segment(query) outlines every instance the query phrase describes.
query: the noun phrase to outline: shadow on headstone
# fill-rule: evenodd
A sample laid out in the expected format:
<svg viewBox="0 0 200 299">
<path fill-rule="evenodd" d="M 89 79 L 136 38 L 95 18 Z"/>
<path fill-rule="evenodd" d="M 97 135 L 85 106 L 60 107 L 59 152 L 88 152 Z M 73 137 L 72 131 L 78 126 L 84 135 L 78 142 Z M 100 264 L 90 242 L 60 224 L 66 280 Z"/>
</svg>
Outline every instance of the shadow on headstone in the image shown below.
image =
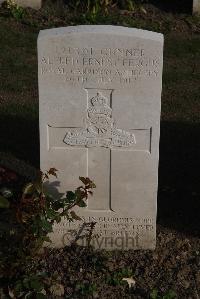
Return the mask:
<svg viewBox="0 0 200 299">
<path fill-rule="evenodd" d="M 58 190 L 60 186 L 60 181 L 56 181 L 50 182 L 51 181 L 46 181 L 44 184 L 45 187 L 49 194 L 51 194 L 53 198 L 54 197 L 56 199 L 58 199 L 64 196 L 66 194 L 64 193 L 59 192 L 59 190 Z"/>
<path fill-rule="evenodd" d="M 196 236 L 199 235 L 200 231 L 199 217 L 200 213 L 200 133 L 200 124 L 193 124 L 177 122 L 161 122 L 160 155 L 159 178 L 158 207 L 158 223 L 176 230 Z"/>
</svg>

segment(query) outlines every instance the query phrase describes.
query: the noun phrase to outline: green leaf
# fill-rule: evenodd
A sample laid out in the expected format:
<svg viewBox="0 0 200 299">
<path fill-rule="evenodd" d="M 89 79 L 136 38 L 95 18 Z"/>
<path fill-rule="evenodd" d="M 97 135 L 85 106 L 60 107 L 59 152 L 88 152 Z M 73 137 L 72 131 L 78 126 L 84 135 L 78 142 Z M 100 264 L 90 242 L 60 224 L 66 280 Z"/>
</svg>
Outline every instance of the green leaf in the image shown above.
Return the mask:
<svg viewBox="0 0 200 299">
<path fill-rule="evenodd" d="M 23 286 L 21 281 L 17 281 L 15 284 L 15 292 L 19 293 L 23 290 Z M 24 283 L 23 282 L 23 284 L 24 284 Z"/>
<path fill-rule="evenodd" d="M 153 292 L 150 293 L 150 298 L 153 299 L 158 299 L 158 291 L 155 289 L 151 291 Z"/>
<path fill-rule="evenodd" d="M 76 194 L 74 192 L 70 191 L 68 191 L 66 195 L 66 199 L 70 202 L 71 202 L 75 201 L 76 197 Z"/>
<path fill-rule="evenodd" d="M 172 299 L 176 298 L 176 294 L 173 290 L 169 290 L 167 293 L 167 295 L 166 293 L 163 297 L 163 299 Z"/>
<path fill-rule="evenodd" d="M 62 208 L 64 208 L 64 202 L 62 201 L 63 202 L 57 201 L 52 203 L 52 208 L 57 211 Z"/>
<path fill-rule="evenodd" d="M 35 298 L 38 299 L 46 299 L 47 297 L 47 296 L 41 293 L 37 293 Z"/>
<path fill-rule="evenodd" d="M 52 232 L 52 224 L 45 219 L 44 218 L 41 222 L 41 223 L 43 230 L 47 231 L 48 232 Z"/>
<path fill-rule="evenodd" d="M 77 206 L 82 207 L 86 207 L 87 205 L 84 200 L 80 199 L 82 200 L 80 200 L 77 202 Z"/>
<path fill-rule="evenodd" d="M 3 197 L 5 196 L 0 195 L 0 208 L 9 208 L 10 204 L 8 200 L 6 199 L 8 198 Z"/>
<path fill-rule="evenodd" d="M 39 292 L 40 291 L 42 290 L 44 286 L 43 285 L 39 280 L 35 279 L 34 279 L 30 281 L 30 287 L 35 290 Z"/>
<path fill-rule="evenodd" d="M 29 290 L 28 294 L 25 295 L 25 298 L 28 299 L 33 299 L 33 292 L 30 292 Z M 20 295 L 21 297 L 21 294 Z"/>
<path fill-rule="evenodd" d="M 73 211 L 70 212 L 72 218 L 76 220 L 83 220 Z"/>
<path fill-rule="evenodd" d="M 47 217 L 53 219 L 51 218 L 55 218 L 58 214 L 58 212 L 57 212 L 52 209 L 47 209 L 46 211 Z"/>
<path fill-rule="evenodd" d="M 76 198 L 78 200 L 82 198 L 82 191 L 79 189 L 78 188 L 75 192 Z"/>
</svg>

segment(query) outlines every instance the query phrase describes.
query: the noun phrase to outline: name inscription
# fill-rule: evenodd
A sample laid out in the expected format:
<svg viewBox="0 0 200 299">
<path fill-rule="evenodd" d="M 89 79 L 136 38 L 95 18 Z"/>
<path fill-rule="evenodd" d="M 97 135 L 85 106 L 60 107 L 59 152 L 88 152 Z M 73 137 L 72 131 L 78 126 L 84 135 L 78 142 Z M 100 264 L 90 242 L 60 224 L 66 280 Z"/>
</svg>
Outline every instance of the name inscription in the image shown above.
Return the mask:
<svg viewBox="0 0 200 299">
<path fill-rule="evenodd" d="M 49 55 L 41 57 L 41 67 L 40 71 L 42 76 L 49 75 L 54 75 L 66 82 L 70 82 L 74 84 L 83 84 L 92 82 L 106 84 L 110 83 L 129 84 L 142 78 L 155 78 L 159 75 L 160 63 L 159 57 L 149 57 L 143 48 L 120 49 L 122 48 L 105 48 L 101 49 L 91 48 L 77 48 L 61 46 L 61 47 L 55 47 L 55 55 Z"/>
</svg>

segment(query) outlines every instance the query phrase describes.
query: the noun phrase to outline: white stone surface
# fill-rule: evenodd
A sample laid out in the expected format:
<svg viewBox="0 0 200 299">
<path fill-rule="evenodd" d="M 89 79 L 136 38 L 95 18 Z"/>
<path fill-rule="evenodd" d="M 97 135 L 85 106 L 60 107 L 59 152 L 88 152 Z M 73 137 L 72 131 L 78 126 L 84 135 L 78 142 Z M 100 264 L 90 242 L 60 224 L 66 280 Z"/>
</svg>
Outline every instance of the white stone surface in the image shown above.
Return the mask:
<svg viewBox="0 0 200 299">
<path fill-rule="evenodd" d="M 36 9 L 40 9 L 42 4 L 42 0 L 15 0 L 15 3 L 19 5 L 19 6 L 26 7 L 30 7 Z M 6 0 L 0 0 L 0 6 L 4 1 Z"/>
<path fill-rule="evenodd" d="M 30 7 L 36 9 L 40 9 L 42 4 L 42 0 L 15 0 L 17 4 L 23 7 Z"/>
<path fill-rule="evenodd" d="M 54 232 L 51 236 L 55 246 L 62 246 L 69 243 L 74 238 L 73 234 L 83 225 L 84 233 L 87 223 L 96 222 L 92 243 L 96 248 L 117 249 L 154 249 L 156 242 L 156 218 L 160 122 L 163 40 L 162 34 L 142 30 L 108 25 L 110 26 L 80 26 L 52 29 L 41 31 L 38 37 L 40 129 L 41 168 L 45 170 L 55 166 L 59 171 L 58 181 L 51 181 L 49 187 L 52 191 L 56 187 L 61 194 L 80 185 L 79 176 L 85 176 L 93 179 L 97 186 L 93 197 L 88 199 L 87 207 L 75 210 L 84 221 L 77 221 L 71 224 L 65 220 L 54 228 Z M 81 243 L 85 242 L 84 238 Z"/>
<path fill-rule="evenodd" d="M 200 0 L 193 0 L 193 13 L 195 13 L 200 14 Z"/>
</svg>

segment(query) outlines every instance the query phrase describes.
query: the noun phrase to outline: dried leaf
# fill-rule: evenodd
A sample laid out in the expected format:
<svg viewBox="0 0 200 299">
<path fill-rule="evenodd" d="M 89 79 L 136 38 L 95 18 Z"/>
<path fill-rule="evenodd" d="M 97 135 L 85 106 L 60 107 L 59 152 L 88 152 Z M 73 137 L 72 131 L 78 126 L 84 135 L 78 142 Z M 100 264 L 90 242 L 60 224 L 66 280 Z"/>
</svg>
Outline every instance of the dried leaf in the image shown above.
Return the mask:
<svg viewBox="0 0 200 299">
<path fill-rule="evenodd" d="M 147 14 L 147 12 L 145 8 L 143 7 L 141 7 L 141 11 L 145 14 Z"/>
<path fill-rule="evenodd" d="M 79 178 L 83 184 L 89 187 L 90 188 L 94 188 L 92 187 L 96 185 L 92 182 L 94 181 L 89 180 L 91 179 L 87 177 L 79 177 Z"/>
<path fill-rule="evenodd" d="M 25 185 L 23 192 L 24 195 L 31 194 L 33 193 L 35 188 L 34 187 L 33 183 L 27 183 L 29 184 Z"/>
<path fill-rule="evenodd" d="M 87 185 L 89 183 L 90 179 L 86 177 L 82 177 L 80 176 L 79 178 L 81 182 L 85 185 Z"/>
<path fill-rule="evenodd" d="M 90 188 L 96 188 L 96 184 L 95 183 L 91 181 Z"/>
<path fill-rule="evenodd" d="M 126 281 L 128 284 L 129 288 L 133 287 L 134 285 L 135 287 L 136 281 L 131 277 L 129 278 L 123 278 L 122 281 Z"/>
<path fill-rule="evenodd" d="M 53 296 L 60 296 L 60 297 L 64 295 L 64 286 L 60 284 L 57 283 L 55 284 L 50 287 L 50 291 Z"/>
<path fill-rule="evenodd" d="M 55 168 L 50 168 L 48 172 L 48 174 L 52 175 L 56 177 L 57 177 L 57 176 L 56 172 L 59 171 Z"/>
<path fill-rule="evenodd" d="M 9 288 L 8 287 L 9 293 L 10 298 L 15 299 L 16 298 L 13 291 Z"/>
</svg>

